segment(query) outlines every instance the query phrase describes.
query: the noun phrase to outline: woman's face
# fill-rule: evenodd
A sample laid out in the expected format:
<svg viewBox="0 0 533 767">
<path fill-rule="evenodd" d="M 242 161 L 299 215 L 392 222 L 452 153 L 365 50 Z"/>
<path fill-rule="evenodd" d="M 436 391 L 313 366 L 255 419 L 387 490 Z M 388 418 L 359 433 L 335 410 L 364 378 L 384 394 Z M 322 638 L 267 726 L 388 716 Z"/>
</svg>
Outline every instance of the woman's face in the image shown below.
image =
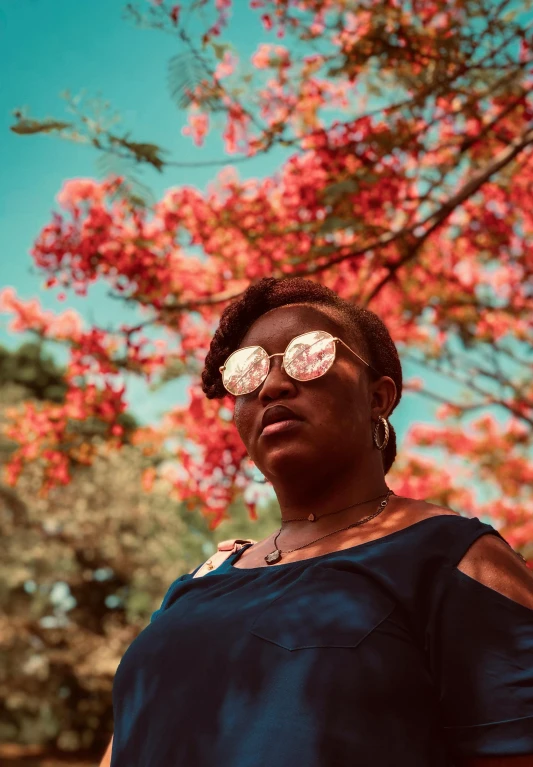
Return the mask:
<svg viewBox="0 0 533 767">
<path fill-rule="evenodd" d="M 234 421 L 250 457 L 266 478 L 275 483 L 276 478 L 296 481 L 312 470 L 314 479 L 325 478 L 339 471 L 357 467 L 373 450 L 372 433 L 378 414 L 388 415 L 397 396 L 393 380 L 385 376 L 375 383 L 369 383 L 366 366 L 338 341 L 335 361 L 325 375 L 314 380 L 301 382 L 291 378 L 281 369 L 282 357 L 272 357 L 269 374 L 260 387 L 250 394 L 237 396 L 235 402 Z M 365 360 L 365 354 L 334 312 L 303 304 L 292 304 L 270 310 L 253 323 L 240 343 L 240 347 L 260 345 L 270 354 L 283 352 L 294 336 L 313 330 L 324 330 L 341 339 Z M 262 417 L 266 409 L 274 404 L 287 405 L 301 420 L 293 428 L 262 435 Z"/>
</svg>

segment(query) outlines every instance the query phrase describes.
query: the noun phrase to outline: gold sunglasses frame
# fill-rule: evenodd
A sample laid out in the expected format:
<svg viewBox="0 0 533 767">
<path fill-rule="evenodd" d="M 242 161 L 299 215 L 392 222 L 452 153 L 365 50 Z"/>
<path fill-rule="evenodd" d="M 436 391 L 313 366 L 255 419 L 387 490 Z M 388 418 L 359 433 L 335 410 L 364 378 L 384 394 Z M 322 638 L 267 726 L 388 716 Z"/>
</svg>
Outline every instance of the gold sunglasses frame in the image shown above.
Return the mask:
<svg viewBox="0 0 533 767">
<path fill-rule="evenodd" d="M 269 366 L 264 379 L 252 390 L 243 394 L 234 394 L 223 384 L 227 391 L 233 396 L 245 396 L 245 394 L 250 394 L 257 390 L 265 381 L 270 371 L 270 361 L 272 357 L 279 356 L 284 357 L 287 350 L 291 344 L 299 338 L 313 332 L 327 333 L 333 342 L 339 341 L 362 362 L 370 369 L 380 377 L 381 373 L 346 344 L 341 338 L 332 336 L 326 331 L 308 331 L 295 337 L 288 343 L 284 352 L 276 353 L 267 356 L 269 362 Z M 228 356 L 223 366 L 219 367 L 219 371 L 222 375 L 230 358 L 237 352 L 253 348 L 261 348 L 266 354 L 266 350 L 258 344 L 237 349 Z M 332 367 L 336 359 L 336 351 L 337 347 L 335 343 L 334 348 L 334 355 L 331 364 L 325 372 L 313 379 L 306 380 L 315 380 L 326 374 Z M 285 371 L 292 379 L 305 382 L 305 379 L 299 379 Z M 282 361 L 281 370 L 285 369 Z"/>
</svg>

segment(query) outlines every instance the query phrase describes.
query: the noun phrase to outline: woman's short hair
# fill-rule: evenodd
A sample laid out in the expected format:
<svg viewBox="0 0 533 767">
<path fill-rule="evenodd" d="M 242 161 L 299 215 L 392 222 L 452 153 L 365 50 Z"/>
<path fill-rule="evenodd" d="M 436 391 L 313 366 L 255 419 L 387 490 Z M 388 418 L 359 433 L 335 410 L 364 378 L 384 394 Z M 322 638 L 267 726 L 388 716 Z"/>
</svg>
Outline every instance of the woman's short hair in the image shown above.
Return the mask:
<svg viewBox="0 0 533 767">
<path fill-rule="evenodd" d="M 402 369 L 397 349 L 384 322 L 373 312 L 346 301 L 331 289 L 319 283 L 303 278 L 281 278 L 265 277 L 248 287 L 239 298 L 227 306 L 222 312 L 218 327 L 212 339 L 202 374 L 202 388 L 208 399 L 232 397 L 224 387 L 219 369 L 230 354 L 238 348 L 247 331 L 258 318 L 272 309 L 291 304 L 306 304 L 333 310 L 340 318 L 353 340 L 357 342 L 361 355 L 383 375 L 389 376 L 396 384 L 397 396 L 393 409 L 399 403 L 402 392 Z M 396 433 L 390 424 L 389 442 L 383 453 L 384 474 L 388 472 L 396 457 L 397 448 Z M 371 379 L 376 381 L 376 375 L 368 368 L 364 368 Z"/>
</svg>

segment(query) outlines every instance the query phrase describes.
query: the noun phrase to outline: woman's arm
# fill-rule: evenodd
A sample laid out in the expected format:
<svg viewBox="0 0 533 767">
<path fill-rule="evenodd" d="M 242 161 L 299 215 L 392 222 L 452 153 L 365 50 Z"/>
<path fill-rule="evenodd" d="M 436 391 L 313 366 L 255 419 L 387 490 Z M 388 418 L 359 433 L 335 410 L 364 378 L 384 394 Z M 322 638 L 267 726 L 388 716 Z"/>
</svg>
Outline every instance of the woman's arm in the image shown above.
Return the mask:
<svg viewBox="0 0 533 767">
<path fill-rule="evenodd" d="M 459 568 L 466 574 L 487 586 L 494 589 L 525 606 L 533 609 L 533 579 L 531 571 L 515 558 L 509 556 L 509 548 L 506 543 L 493 536 L 485 536 L 475 543 L 460 564 Z M 490 757 L 467 757 L 460 763 L 461 767 L 533 767 L 533 754 L 525 755 Z"/>
<path fill-rule="evenodd" d="M 100 763 L 99 767 L 110 767 L 111 761 L 111 755 L 112 749 L 113 737 L 112 737 L 105 753 Z"/>
<path fill-rule="evenodd" d="M 493 534 L 484 534 L 477 538 L 457 565 L 449 571 L 430 632 L 435 661 L 435 676 L 446 735 L 453 758 L 460 767 L 533 767 L 533 573 L 502 538 Z"/>
<path fill-rule="evenodd" d="M 473 545 L 458 567 L 466 574 L 487 586 L 518 602 L 524 606 L 533 609 L 533 580 L 532 573 L 516 557 L 510 555 L 510 551 L 508 545 L 494 536 L 485 536 Z M 465 757 L 460 763 L 460 767 L 533 767 L 533 754 L 523 755 L 492 757 Z"/>
</svg>

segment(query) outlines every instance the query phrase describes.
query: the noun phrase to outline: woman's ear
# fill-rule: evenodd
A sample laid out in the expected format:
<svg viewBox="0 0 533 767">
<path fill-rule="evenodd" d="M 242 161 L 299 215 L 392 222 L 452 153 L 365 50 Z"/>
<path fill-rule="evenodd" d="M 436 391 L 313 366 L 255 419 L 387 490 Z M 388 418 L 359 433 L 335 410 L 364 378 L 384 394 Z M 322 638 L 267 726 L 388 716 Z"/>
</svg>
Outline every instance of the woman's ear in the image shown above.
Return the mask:
<svg viewBox="0 0 533 767">
<path fill-rule="evenodd" d="M 371 384 L 372 395 L 371 399 L 372 415 L 376 418 L 380 415 L 387 418 L 394 408 L 397 397 L 397 389 L 394 380 L 388 376 L 383 376 Z"/>
</svg>

